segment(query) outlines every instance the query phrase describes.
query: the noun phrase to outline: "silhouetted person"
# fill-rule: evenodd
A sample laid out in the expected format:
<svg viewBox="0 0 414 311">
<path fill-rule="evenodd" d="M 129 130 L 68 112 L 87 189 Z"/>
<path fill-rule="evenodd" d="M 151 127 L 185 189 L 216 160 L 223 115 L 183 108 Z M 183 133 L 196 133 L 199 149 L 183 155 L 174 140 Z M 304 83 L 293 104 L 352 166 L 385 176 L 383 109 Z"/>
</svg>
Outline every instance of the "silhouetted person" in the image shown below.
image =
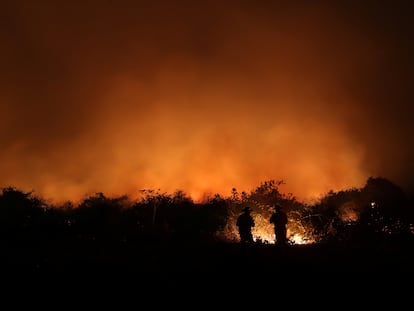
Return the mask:
<svg viewBox="0 0 414 311">
<path fill-rule="evenodd" d="M 253 218 L 250 213 L 251 211 L 250 207 L 246 207 L 243 209 L 243 213 L 239 215 L 237 219 L 236 224 L 237 225 L 240 238 L 240 242 L 244 245 L 246 244 L 253 243 L 253 240 L 252 229 L 255 225 L 254 219 Z"/>
<path fill-rule="evenodd" d="M 270 223 L 273 224 L 274 228 L 275 236 L 275 244 L 278 245 L 286 245 L 287 241 L 287 223 L 288 221 L 287 214 L 285 213 L 280 205 L 276 204 L 274 207 L 274 211 L 270 218 Z"/>
</svg>

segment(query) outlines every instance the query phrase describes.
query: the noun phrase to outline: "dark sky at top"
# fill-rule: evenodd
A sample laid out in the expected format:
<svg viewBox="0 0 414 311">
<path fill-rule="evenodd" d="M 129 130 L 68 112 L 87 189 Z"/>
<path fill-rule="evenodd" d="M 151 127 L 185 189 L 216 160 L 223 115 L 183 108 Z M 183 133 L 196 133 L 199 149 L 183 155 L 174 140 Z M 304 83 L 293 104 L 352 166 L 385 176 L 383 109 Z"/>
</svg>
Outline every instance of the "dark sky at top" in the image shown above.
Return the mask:
<svg viewBox="0 0 414 311">
<path fill-rule="evenodd" d="M 110 195 L 132 193 L 144 188 L 160 189 L 169 192 L 181 189 L 197 199 L 208 193 L 228 194 L 232 188 L 249 190 L 268 179 L 285 180 L 281 191 L 291 192 L 302 199 L 312 198 L 331 190 L 363 186 L 369 176 L 383 176 L 411 191 L 414 187 L 414 146 L 413 9 L 409 1 L 105 1 L 5 1 L 0 6 L 0 186 L 13 185 L 58 200 L 75 200 L 90 193 L 103 192 Z"/>
</svg>

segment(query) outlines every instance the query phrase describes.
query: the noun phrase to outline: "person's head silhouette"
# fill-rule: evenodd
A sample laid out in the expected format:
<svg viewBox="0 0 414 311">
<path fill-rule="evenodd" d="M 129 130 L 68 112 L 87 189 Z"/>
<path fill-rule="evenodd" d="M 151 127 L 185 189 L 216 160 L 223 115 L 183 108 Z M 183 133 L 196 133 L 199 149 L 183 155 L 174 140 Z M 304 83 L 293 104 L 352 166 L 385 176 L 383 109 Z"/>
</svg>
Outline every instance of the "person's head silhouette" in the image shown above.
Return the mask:
<svg viewBox="0 0 414 311">
<path fill-rule="evenodd" d="M 278 212 L 282 210 L 283 209 L 281 205 L 279 204 L 275 204 L 274 206 L 274 210 Z"/>
</svg>

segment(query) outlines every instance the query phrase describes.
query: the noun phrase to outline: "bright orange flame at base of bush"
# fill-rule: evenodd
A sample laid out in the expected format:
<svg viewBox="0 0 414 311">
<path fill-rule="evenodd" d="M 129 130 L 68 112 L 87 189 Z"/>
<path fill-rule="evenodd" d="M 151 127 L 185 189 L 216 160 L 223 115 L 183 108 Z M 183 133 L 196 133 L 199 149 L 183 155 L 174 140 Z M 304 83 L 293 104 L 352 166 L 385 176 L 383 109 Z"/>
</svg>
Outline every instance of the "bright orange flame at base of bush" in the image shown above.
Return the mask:
<svg viewBox="0 0 414 311">
<path fill-rule="evenodd" d="M 291 218 L 287 226 L 287 235 L 289 243 L 293 245 L 312 244 L 318 242 L 318 237 L 312 234 L 312 230 L 304 225 L 298 220 Z M 271 244 L 275 244 L 275 237 L 274 230 L 273 226 L 269 223 L 268 219 L 259 214 L 254 215 L 255 222 L 255 226 L 252 231 L 254 240 L 256 243 Z M 227 228 L 228 232 L 226 235 L 228 239 L 233 240 L 239 241 L 238 231 L 236 226 L 231 226 Z"/>
</svg>

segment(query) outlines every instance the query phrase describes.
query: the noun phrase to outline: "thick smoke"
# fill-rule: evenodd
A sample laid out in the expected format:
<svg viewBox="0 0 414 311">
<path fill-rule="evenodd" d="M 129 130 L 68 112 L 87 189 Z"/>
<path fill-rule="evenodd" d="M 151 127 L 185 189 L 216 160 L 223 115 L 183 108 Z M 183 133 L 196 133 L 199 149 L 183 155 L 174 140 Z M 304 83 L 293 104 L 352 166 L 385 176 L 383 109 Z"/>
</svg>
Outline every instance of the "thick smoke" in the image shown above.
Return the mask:
<svg viewBox="0 0 414 311">
<path fill-rule="evenodd" d="M 183 190 L 195 199 L 214 193 L 228 195 L 233 187 L 242 190 L 251 190 L 267 179 L 284 180 L 281 192 L 289 192 L 306 201 L 328 191 L 363 186 L 369 176 L 383 176 L 408 189 L 413 189 L 413 73 L 413 50 L 411 22 L 406 5 L 398 0 L 388 5 L 379 1 L 359 3 L 335 4 L 331 1 L 289 4 L 275 1 L 194 1 L 93 1 L 57 3 L 53 1 L 10 1 L 2 10 L 0 36 L 0 147 L 0 185 L 28 189 L 54 200 L 76 200 L 96 191 L 110 195 L 127 194 L 136 195 L 139 189 Z"/>
</svg>

